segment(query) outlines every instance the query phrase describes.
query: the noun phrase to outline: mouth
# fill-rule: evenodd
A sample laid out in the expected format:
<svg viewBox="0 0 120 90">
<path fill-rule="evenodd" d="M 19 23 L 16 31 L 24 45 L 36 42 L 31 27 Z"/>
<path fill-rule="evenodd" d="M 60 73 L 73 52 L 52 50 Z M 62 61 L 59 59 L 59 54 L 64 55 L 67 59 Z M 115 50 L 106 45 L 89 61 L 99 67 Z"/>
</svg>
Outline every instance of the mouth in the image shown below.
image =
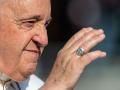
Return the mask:
<svg viewBox="0 0 120 90">
<path fill-rule="evenodd" d="M 41 51 L 37 49 L 25 49 L 23 50 L 31 53 L 36 54 L 40 56 L 41 55 Z"/>
<path fill-rule="evenodd" d="M 23 54 L 28 56 L 26 57 L 30 57 L 28 59 L 32 60 L 32 63 L 37 63 L 39 59 L 38 59 L 41 55 L 41 51 L 36 49 L 24 49 L 25 53 Z"/>
<path fill-rule="evenodd" d="M 39 55 L 41 51 L 40 50 L 30 49 L 24 49 L 24 51 L 32 52 L 35 53 L 39 53 Z"/>
</svg>

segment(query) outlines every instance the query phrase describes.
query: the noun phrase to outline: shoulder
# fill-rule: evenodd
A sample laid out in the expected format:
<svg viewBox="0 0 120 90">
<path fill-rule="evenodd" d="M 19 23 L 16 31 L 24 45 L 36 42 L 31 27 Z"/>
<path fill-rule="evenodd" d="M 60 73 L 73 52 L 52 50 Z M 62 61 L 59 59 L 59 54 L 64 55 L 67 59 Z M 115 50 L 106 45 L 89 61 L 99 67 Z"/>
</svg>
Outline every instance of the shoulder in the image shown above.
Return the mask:
<svg viewBox="0 0 120 90">
<path fill-rule="evenodd" d="M 19 84 L 21 88 L 21 90 L 38 90 L 44 83 L 42 80 L 35 75 L 31 75 L 28 79 L 21 82 Z"/>
</svg>

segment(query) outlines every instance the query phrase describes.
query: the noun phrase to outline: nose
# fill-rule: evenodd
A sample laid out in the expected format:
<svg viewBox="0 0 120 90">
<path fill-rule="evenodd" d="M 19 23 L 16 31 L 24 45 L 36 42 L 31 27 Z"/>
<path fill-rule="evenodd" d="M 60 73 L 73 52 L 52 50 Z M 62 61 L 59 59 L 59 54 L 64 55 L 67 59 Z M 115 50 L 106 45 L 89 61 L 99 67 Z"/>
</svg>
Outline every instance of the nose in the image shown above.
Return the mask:
<svg viewBox="0 0 120 90">
<path fill-rule="evenodd" d="M 47 31 L 45 27 L 43 26 L 41 27 L 39 27 L 39 28 L 35 30 L 35 33 L 33 37 L 32 38 L 33 41 L 38 43 L 39 45 L 44 47 L 48 45 L 48 40 Z"/>
</svg>

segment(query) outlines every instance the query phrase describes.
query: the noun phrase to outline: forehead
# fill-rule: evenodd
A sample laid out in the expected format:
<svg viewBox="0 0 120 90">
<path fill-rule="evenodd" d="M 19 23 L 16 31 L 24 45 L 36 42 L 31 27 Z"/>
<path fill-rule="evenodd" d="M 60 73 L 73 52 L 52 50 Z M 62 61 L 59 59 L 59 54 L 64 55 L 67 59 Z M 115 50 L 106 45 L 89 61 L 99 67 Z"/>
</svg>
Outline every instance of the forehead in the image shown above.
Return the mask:
<svg viewBox="0 0 120 90">
<path fill-rule="evenodd" d="M 45 18 L 50 17 L 51 10 L 50 1 L 51 0 L 9 0 L 12 1 L 11 6 L 11 8 L 15 15 L 16 16 L 20 18 L 23 18 L 35 15 L 41 15 L 41 17 L 47 17 Z"/>
</svg>

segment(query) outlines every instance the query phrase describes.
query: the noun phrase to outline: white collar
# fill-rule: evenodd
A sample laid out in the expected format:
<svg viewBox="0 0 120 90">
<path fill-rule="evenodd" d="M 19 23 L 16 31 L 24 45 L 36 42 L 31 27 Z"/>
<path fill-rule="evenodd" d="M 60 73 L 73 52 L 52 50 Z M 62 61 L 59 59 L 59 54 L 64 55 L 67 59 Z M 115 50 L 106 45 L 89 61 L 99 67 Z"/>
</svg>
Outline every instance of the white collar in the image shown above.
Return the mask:
<svg viewBox="0 0 120 90">
<path fill-rule="evenodd" d="M 1 84 L 5 84 L 7 82 L 12 80 L 9 78 L 10 77 L 5 74 L 1 72 L 0 73 L 0 82 Z"/>
</svg>

